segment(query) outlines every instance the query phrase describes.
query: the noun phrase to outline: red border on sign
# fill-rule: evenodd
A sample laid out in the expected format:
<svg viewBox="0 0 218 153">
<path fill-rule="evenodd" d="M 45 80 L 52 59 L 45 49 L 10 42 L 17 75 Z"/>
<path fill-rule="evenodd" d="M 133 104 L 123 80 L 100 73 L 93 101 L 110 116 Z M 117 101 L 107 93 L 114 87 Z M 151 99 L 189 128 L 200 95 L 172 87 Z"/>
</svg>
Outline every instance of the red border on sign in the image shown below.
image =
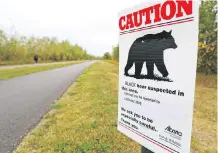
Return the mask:
<svg viewBox="0 0 218 153">
<path fill-rule="evenodd" d="M 188 22 L 194 21 L 194 19 L 190 19 L 190 20 L 181 21 L 167 24 L 162 25 L 158 26 L 154 26 L 149 28 L 136 30 L 135 31 L 131 31 L 126 33 L 122 33 L 119 35 L 123 35 L 136 32 L 147 30 L 157 28 L 171 25 L 183 23 Z"/>
</svg>

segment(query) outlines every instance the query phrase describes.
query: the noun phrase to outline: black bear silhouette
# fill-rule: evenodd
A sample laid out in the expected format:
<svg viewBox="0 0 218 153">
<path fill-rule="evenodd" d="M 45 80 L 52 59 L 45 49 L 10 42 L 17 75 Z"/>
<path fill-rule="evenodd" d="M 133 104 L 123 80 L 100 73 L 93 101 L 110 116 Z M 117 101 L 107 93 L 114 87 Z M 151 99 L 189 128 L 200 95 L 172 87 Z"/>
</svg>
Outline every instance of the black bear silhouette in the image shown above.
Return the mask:
<svg viewBox="0 0 218 153">
<path fill-rule="evenodd" d="M 129 51 L 128 60 L 124 71 L 126 76 L 129 76 L 128 71 L 133 65 L 135 62 L 135 78 L 140 78 L 141 74 L 142 67 L 144 62 L 146 62 L 147 72 L 147 78 L 152 79 L 150 78 L 154 78 L 154 64 L 155 64 L 158 70 L 163 76 L 163 77 L 167 77 L 169 73 L 168 72 L 165 65 L 164 60 L 164 50 L 171 48 L 175 49 L 178 47 L 177 46 L 174 39 L 171 34 L 172 30 L 170 32 L 166 32 L 164 29 L 162 32 L 155 34 L 148 34 L 143 36 L 136 39 L 131 46 Z"/>
</svg>

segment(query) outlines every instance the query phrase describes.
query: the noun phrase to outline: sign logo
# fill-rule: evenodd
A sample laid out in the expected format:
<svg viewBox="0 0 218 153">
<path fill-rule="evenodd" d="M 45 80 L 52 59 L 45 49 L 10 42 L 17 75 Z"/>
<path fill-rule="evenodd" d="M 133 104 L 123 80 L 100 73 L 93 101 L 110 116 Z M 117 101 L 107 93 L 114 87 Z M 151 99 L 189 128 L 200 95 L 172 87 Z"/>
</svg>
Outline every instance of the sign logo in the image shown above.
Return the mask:
<svg viewBox="0 0 218 153">
<path fill-rule="evenodd" d="M 166 132 L 177 136 L 182 137 L 182 132 L 179 131 L 170 127 L 169 125 L 165 130 L 166 131 L 168 131 Z"/>
</svg>

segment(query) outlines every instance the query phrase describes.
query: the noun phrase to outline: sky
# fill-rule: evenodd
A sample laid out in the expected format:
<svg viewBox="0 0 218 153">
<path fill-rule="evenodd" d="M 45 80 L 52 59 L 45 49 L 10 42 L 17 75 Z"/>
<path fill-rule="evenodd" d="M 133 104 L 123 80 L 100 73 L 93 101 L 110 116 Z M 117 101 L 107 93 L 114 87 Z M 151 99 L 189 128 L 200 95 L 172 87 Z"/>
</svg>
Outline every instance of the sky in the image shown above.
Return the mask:
<svg viewBox="0 0 218 153">
<path fill-rule="evenodd" d="M 76 0 L 10 0 L 0 0 L 0 29 L 5 31 L 6 33 L 11 34 L 15 32 L 22 36 L 30 36 L 43 37 L 41 36 L 57 37 L 59 41 L 68 39 L 73 45 L 77 43 L 84 48 L 90 53 L 97 56 L 102 56 L 106 52 L 112 52 L 112 46 L 118 44 L 119 31 L 118 26 L 118 13 L 124 9 L 134 6 L 146 0 Z"/>
</svg>

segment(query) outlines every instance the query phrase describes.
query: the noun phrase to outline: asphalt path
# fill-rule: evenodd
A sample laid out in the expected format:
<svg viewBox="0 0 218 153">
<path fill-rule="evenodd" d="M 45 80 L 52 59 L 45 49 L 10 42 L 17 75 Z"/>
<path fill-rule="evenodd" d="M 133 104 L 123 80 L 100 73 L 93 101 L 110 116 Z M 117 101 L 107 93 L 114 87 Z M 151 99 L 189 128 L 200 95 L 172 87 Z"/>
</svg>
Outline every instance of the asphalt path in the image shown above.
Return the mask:
<svg viewBox="0 0 218 153">
<path fill-rule="evenodd" d="M 92 61 L 90 62 L 86 62 L 81 64 L 77 64 L 65 67 L 42 72 L 40 72 L 23 76 L 4 81 L 0 81 L 0 153 L 11 153 L 13 150 L 19 143 L 22 139 L 31 129 L 35 127 L 42 117 L 49 109 L 49 108 L 55 101 L 57 99 L 62 96 L 62 95 L 67 89 L 78 77 L 86 68 L 96 61 Z"/>
</svg>

